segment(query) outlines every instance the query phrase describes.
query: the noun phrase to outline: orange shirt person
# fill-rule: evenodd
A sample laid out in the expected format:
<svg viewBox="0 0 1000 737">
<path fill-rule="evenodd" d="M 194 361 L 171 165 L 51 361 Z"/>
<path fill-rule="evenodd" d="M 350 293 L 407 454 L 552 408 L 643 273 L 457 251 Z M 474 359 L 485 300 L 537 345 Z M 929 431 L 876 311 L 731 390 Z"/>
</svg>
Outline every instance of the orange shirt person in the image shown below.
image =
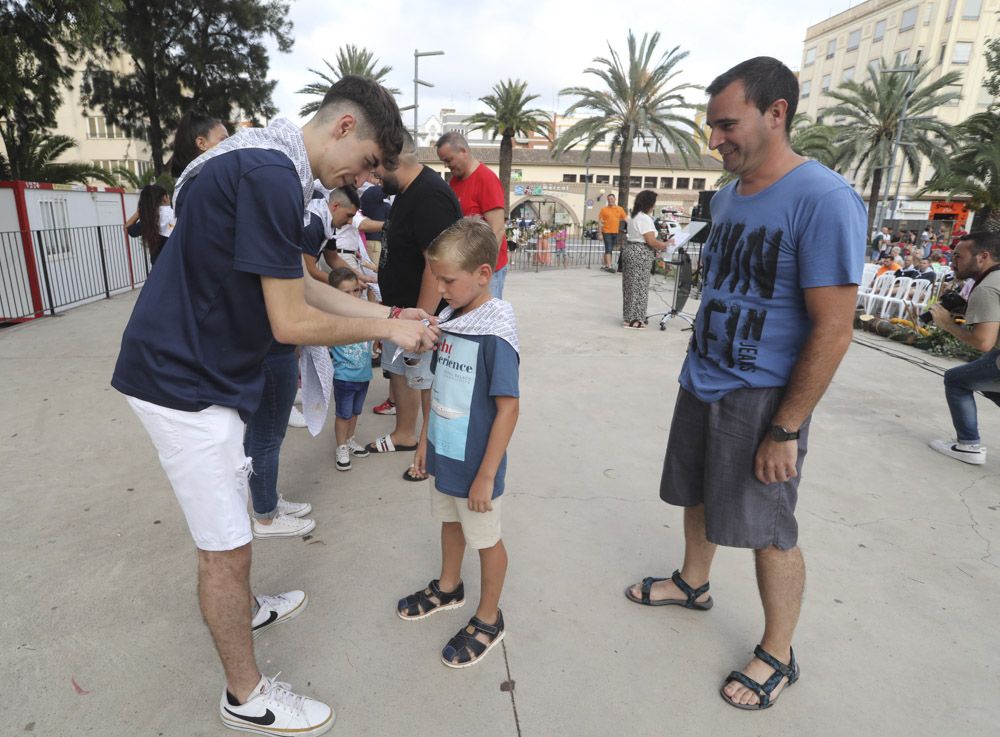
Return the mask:
<svg viewBox="0 0 1000 737">
<path fill-rule="evenodd" d="M 612 266 L 612 255 L 617 238 L 620 231 L 620 224 L 627 219 L 627 214 L 624 209 L 616 204 L 616 197 L 610 193 L 607 197 L 607 205 L 599 211 L 599 218 L 601 222 L 604 245 L 604 264 L 602 270 L 614 273 Z"/>
</svg>

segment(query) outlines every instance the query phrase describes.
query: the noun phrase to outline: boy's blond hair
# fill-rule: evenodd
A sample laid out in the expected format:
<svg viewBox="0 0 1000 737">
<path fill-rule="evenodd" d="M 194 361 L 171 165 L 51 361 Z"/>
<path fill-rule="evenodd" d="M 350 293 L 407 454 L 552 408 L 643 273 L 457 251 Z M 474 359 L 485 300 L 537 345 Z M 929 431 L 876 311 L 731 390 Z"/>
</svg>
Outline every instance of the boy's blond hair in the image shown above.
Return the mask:
<svg viewBox="0 0 1000 737">
<path fill-rule="evenodd" d="M 471 273 L 484 264 L 494 269 L 498 257 L 499 245 L 491 227 L 481 217 L 466 217 L 459 220 L 436 237 L 427 250 L 426 257 L 431 262 L 445 261 L 456 265 L 466 272 Z"/>
</svg>

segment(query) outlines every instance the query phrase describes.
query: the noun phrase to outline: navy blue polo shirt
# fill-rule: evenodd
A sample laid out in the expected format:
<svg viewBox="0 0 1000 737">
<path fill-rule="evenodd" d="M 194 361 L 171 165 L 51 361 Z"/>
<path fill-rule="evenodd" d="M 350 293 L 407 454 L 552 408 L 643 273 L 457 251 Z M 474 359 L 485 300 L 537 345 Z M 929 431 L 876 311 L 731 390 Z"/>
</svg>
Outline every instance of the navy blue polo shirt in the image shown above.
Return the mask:
<svg viewBox="0 0 1000 737">
<path fill-rule="evenodd" d="M 260 363 L 274 340 L 265 307 L 260 277 L 302 278 L 301 243 L 303 236 L 303 191 L 292 162 L 282 152 L 260 149 L 241 149 L 210 158 L 198 176 L 184 186 L 177 204 L 178 220 L 171 237 L 171 248 L 163 251 L 140 294 L 122 338 L 121 349 L 111 383 L 120 392 L 165 407 L 185 411 L 199 411 L 213 405 L 235 408 L 246 421 L 259 406 L 264 381 Z"/>
</svg>

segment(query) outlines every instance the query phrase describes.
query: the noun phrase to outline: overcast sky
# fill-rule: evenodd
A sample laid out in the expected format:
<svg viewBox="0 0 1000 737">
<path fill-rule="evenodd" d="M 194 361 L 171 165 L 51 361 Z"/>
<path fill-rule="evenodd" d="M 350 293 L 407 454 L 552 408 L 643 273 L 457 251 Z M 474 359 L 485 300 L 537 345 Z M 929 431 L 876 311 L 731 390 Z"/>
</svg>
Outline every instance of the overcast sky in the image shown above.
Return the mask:
<svg viewBox="0 0 1000 737">
<path fill-rule="evenodd" d="M 608 42 L 625 55 L 627 30 L 662 34 L 658 48 L 664 50 L 678 46 L 690 54 L 680 65 L 683 81 L 706 86 L 717 74 L 744 59 L 760 55 L 776 56 L 796 71 L 799 67 L 807 27 L 859 3 L 848 0 L 770 0 L 756 4 L 741 0 L 716 0 L 704 3 L 568 0 L 524 0 L 456 2 L 384 0 L 371 1 L 290 0 L 295 43 L 291 54 L 271 53 L 270 78 L 279 80 L 273 97 L 281 115 L 297 120 L 299 108 L 308 98 L 295 92 L 316 78 L 308 68 L 324 68 L 323 59 L 333 62 L 338 48 L 348 42 L 371 49 L 382 63 L 392 67 L 388 84 L 403 91 L 397 99 L 401 107 L 413 103 L 413 49 L 446 51 L 444 56 L 421 58 L 419 76 L 436 87 L 420 87 L 420 123 L 444 106 L 472 113 L 483 108 L 477 98 L 490 93 L 492 86 L 502 79 L 519 78 L 529 83 L 529 92 L 540 95 L 534 106 L 562 112 L 573 100 L 557 96 L 560 89 L 575 85 L 594 86 L 600 80 L 582 72 L 596 56 L 608 56 Z M 413 112 L 404 112 L 404 120 L 411 125 Z"/>
</svg>

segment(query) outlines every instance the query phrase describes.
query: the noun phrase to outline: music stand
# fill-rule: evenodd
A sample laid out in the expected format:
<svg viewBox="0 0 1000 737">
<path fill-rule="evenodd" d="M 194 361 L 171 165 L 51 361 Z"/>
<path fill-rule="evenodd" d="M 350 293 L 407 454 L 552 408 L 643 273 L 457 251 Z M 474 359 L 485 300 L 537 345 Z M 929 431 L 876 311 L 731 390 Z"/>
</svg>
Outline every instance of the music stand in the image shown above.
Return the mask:
<svg viewBox="0 0 1000 737">
<path fill-rule="evenodd" d="M 662 315 L 659 325 L 661 331 L 665 331 L 668 321 L 675 317 L 684 321 L 690 326 L 694 327 L 694 317 L 682 312 L 689 297 L 691 289 L 693 272 L 692 261 L 685 248 L 679 247 L 676 251 L 672 260 L 664 263 L 675 266 L 675 281 L 671 309 L 663 313 L 652 313 L 646 318 Z"/>
</svg>

